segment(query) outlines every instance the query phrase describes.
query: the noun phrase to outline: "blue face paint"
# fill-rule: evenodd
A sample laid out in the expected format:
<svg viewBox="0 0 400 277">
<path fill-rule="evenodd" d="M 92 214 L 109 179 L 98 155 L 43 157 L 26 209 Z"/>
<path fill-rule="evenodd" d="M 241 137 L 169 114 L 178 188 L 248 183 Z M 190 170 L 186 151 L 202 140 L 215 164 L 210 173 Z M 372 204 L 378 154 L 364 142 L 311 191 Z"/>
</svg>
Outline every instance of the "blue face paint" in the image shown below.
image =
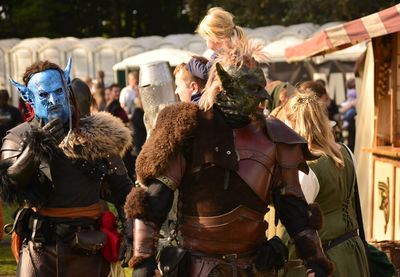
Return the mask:
<svg viewBox="0 0 400 277">
<path fill-rule="evenodd" d="M 36 117 L 46 123 L 56 118 L 60 119 L 62 123 L 66 123 L 69 117 L 66 88 L 64 87 L 64 83 L 60 72 L 54 69 L 50 69 L 34 74 L 31 78 L 28 83 L 27 87 L 33 95 L 32 104 Z"/>
</svg>

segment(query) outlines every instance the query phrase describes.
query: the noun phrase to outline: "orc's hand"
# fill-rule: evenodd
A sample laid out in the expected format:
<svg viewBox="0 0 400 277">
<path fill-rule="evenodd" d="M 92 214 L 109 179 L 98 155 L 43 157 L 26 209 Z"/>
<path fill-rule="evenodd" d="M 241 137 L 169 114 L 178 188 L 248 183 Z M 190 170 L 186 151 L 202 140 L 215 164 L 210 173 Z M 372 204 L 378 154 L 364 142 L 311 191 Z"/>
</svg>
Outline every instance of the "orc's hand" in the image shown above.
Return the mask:
<svg viewBox="0 0 400 277">
<path fill-rule="evenodd" d="M 308 265 L 309 269 L 307 271 L 307 277 L 328 277 L 329 275 L 322 267 L 315 263 L 311 263 Z"/>
<path fill-rule="evenodd" d="M 158 276 L 155 274 L 159 274 L 159 273 L 157 269 L 157 264 L 154 258 L 148 258 L 135 268 L 134 269 L 132 273 L 132 277 L 151 277 Z"/>
<path fill-rule="evenodd" d="M 47 131 L 55 140 L 57 144 L 57 145 L 61 142 L 64 137 L 64 127 L 60 120 L 60 119 L 57 118 L 52 120 L 45 125 L 43 126 L 43 130 Z"/>
</svg>

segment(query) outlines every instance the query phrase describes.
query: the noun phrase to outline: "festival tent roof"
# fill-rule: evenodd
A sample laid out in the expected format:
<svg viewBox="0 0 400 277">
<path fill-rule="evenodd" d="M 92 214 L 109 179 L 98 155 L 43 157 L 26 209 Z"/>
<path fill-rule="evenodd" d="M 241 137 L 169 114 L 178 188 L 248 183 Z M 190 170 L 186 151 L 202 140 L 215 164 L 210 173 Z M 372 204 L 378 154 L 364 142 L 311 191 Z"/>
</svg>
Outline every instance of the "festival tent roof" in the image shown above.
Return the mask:
<svg viewBox="0 0 400 277">
<path fill-rule="evenodd" d="M 146 63 L 158 61 L 168 61 L 171 66 L 176 66 L 183 62 L 188 62 L 192 56 L 197 54 L 192 52 L 179 49 L 165 48 L 158 49 L 149 51 L 127 58 L 113 66 L 113 71 L 120 70 L 124 70 L 128 68 L 137 68 L 141 65 Z"/>
<path fill-rule="evenodd" d="M 358 19 L 328 28 L 316 34 L 302 43 L 294 46 L 289 47 L 285 50 L 285 54 L 287 61 L 292 62 L 302 60 L 309 57 L 326 54 L 338 50 L 346 48 L 353 45 L 367 40 L 376 37 L 400 31 L 400 4 L 398 4 L 389 8 Z"/>
</svg>

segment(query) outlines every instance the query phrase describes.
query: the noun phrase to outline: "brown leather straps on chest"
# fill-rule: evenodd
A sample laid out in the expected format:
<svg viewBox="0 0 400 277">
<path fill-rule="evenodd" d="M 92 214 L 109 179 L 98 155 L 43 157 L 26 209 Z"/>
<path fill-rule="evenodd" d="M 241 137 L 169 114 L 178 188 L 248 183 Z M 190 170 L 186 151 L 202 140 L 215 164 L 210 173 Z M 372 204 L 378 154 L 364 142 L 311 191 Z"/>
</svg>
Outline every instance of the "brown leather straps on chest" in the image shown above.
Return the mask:
<svg viewBox="0 0 400 277">
<path fill-rule="evenodd" d="M 184 216 L 183 221 L 179 229 L 182 236 L 182 246 L 192 251 L 214 254 L 237 253 L 242 253 L 254 250 L 265 240 L 265 232 L 268 226 L 264 219 L 264 215 L 249 208 L 242 205 L 227 213 L 218 216 L 206 217 Z"/>
</svg>

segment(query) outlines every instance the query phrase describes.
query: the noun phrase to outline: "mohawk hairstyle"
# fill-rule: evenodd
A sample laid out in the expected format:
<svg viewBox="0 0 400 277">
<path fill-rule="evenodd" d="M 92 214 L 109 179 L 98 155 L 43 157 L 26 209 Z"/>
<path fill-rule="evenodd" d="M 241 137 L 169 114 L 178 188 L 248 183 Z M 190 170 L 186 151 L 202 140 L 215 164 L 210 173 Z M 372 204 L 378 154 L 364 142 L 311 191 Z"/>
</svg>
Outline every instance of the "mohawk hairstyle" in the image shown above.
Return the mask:
<svg viewBox="0 0 400 277">
<path fill-rule="evenodd" d="M 254 40 L 242 39 L 234 44 L 231 48 L 224 47 L 216 60 L 219 63 L 225 68 L 230 66 L 234 66 L 238 68 L 245 66 L 251 68 L 259 65 L 259 63 L 268 63 L 268 58 L 266 54 L 263 50 L 264 45 Z"/>
<path fill-rule="evenodd" d="M 202 96 L 199 101 L 199 108 L 205 111 L 209 110 L 215 102 L 216 95 L 221 91 L 222 86 L 216 71 L 216 63 L 221 64 L 226 69 L 233 66 L 239 69 L 244 66 L 251 68 L 257 67 L 261 63 L 268 63 L 269 60 L 266 54 L 263 50 L 264 45 L 259 42 L 245 38 L 233 44 L 230 48 L 225 46 L 221 50 L 218 54 L 218 56 L 210 70 L 208 79 Z"/>
</svg>

